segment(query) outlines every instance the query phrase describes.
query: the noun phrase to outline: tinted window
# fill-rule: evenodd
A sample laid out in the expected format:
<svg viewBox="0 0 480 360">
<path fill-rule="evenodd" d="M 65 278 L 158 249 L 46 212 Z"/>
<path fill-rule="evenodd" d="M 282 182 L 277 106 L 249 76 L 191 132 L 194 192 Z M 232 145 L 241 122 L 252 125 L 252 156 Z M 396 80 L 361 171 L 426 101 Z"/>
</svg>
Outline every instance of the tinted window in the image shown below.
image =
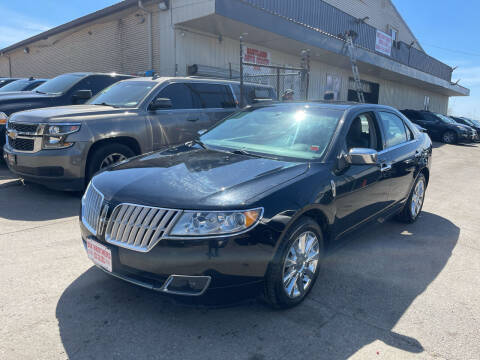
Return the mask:
<svg viewBox="0 0 480 360">
<path fill-rule="evenodd" d="M 169 85 L 160 92 L 157 98 L 167 98 L 171 100 L 172 104 L 172 109 L 191 109 L 198 108 L 198 105 L 194 106 L 193 94 L 189 88 L 185 84 L 179 83 Z"/>
<path fill-rule="evenodd" d="M 76 85 L 74 90 L 91 90 L 93 95 L 97 94 L 97 93 L 120 80 L 120 78 L 112 76 L 93 75 L 87 77 L 83 79 Z"/>
<path fill-rule="evenodd" d="M 187 84 L 187 85 L 192 91 L 196 96 L 199 101 L 202 108 L 228 108 L 235 107 L 235 103 L 232 95 L 230 90 L 228 86 L 217 84 L 197 83 Z"/>
<path fill-rule="evenodd" d="M 84 75 L 70 74 L 64 74 L 66 75 L 61 75 L 39 86 L 35 91 L 42 93 L 57 94 L 61 94 L 67 91 L 74 85 L 83 78 Z"/>
<path fill-rule="evenodd" d="M 116 107 L 125 107 L 130 108 L 137 107 L 141 101 L 145 98 L 156 85 L 156 82 L 144 81 L 127 81 L 116 83 L 106 89 L 101 91 L 87 103 L 100 105 L 104 104 Z"/>
<path fill-rule="evenodd" d="M 250 85 L 246 85 L 244 91 L 245 101 L 248 105 L 252 105 L 255 101 L 253 100 L 260 99 L 270 99 L 274 100 L 278 98 L 273 88 L 257 86 L 257 87 Z M 240 85 L 233 85 L 234 91 L 239 102 L 240 100 Z"/>
<path fill-rule="evenodd" d="M 34 81 L 30 83 L 24 90 L 25 91 L 29 91 L 34 89 L 38 87 L 47 81 Z"/>
<path fill-rule="evenodd" d="M 286 104 L 278 106 L 253 108 L 238 112 L 219 124 L 208 132 L 201 136 L 201 140 L 208 146 L 217 147 L 234 150 L 242 150 L 260 154 L 282 156 L 303 159 L 316 159 L 321 157 L 329 143 L 343 113 L 339 110 L 303 106 L 296 104 Z"/>
<path fill-rule="evenodd" d="M 371 113 L 362 114 L 354 119 L 351 125 L 346 139 L 347 145 L 348 150 L 355 148 L 369 148 L 377 150 L 381 150 L 381 141 L 379 141 L 375 124 L 374 119 L 374 115 Z"/>
<path fill-rule="evenodd" d="M 385 130 L 385 138 L 387 148 L 395 146 L 403 143 L 407 141 L 407 135 L 405 126 L 403 120 L 399 117 L 391 113 L 385 112 L 379 112 L 380 116 L 382 120 L 384 130 Z"/>
<path fill-rule="evenodd" d="M 438 121 L 438 118 L 432 114 L 428 113 L 421 113 L 421 115 L 423 119 L 423 120 L 431 122 L 435 122 Z"/>
</svg>

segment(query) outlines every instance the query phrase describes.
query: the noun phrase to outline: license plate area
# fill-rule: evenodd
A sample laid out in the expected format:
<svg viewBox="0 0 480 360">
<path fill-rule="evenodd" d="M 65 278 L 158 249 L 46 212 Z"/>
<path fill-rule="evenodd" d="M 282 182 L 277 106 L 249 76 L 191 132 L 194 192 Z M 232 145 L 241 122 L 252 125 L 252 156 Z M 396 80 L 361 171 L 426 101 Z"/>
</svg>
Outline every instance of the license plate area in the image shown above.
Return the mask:
<svg viewBox="0 0 480 360">
<path fill-rule="evenodd" d="M 96 241 L 90 238 L 86 239 L 87 251 L 88 256 L 96 265 L 100 266 L 106 270 L 112 273 L 112 253 L 110 249 Z"/>
</svg>

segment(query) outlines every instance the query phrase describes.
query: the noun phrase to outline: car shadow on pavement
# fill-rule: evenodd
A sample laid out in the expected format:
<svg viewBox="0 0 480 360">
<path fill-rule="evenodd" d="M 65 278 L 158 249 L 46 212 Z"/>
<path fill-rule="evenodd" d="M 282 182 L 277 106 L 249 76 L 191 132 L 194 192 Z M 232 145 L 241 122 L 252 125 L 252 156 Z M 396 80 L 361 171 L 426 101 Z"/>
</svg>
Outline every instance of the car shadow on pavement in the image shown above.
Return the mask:
<svg viewBox="0 0 480 360">
<path fill-rule="evenodd" d="M 81 201 L 81 196 L 77 193 L 62 192 L 50 190 L 40 185 L 32 184 L 28 183 L 24 185 L 19 179 L 18 181 L 14 180 L 0 184 L 0 219 L 20 221 L 46 221 L 66 218 L 78 215 Z"/>
<path fill-rule="evenodd" d="M 58 302 L 56 312 L 60 335 L 69 359 L 101 358 L 170 359 L 276 359 L 287 358 L 346 359 L 367 345 L 378 340 L 408 353 L 423 353 L 423 346 L 411 333 L 399 334 L 392 330 L 416 298 L 424 292 L 440 273 L 448 261 L 459 237 L 460 229 L 448 220 L 430 213 L 423 213 L 418 222 L 410 226 L 390 221 L 351 236 L 327 256 L 320 276 L 308 299 L 298 307 L 285 311 L 274 311 L 259 302 L 253 301 L 230 307 L 220 308 L 188 307 L 173 303 L 160 294 L 117 280 L 92 267 L 67 287 Z M 417 327 L 412 323 L 410 328 L 414 334 Z M 373 352 L 370 357 L 378 356 Z"/>
</svg>

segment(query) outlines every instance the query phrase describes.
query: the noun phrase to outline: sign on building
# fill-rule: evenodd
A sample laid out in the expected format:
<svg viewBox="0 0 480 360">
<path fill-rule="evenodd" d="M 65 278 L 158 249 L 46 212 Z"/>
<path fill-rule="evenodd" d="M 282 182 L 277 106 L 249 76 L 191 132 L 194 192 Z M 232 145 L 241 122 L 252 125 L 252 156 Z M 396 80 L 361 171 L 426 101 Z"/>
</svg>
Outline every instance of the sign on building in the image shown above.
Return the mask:
<svg viewBox="0 0 480 360">
<path fill-rule="evenodd" d="M 243 61 L 249 63 L 261 65 L 270 65 L 271 63 L 271 56 L 270 52 L 253 48 L 248 47 L 244 47 L 244 53 L 243 51 L 244 57 Z"/>
<path fill-rule="evenodd" d="M 377 29 L 376 34 L 376 41 L 375 50 L 378 52 L 388 56 L 391 56 L 391 52 L 392 46 L 393 41 L 391 36 Z"/>
</svg>

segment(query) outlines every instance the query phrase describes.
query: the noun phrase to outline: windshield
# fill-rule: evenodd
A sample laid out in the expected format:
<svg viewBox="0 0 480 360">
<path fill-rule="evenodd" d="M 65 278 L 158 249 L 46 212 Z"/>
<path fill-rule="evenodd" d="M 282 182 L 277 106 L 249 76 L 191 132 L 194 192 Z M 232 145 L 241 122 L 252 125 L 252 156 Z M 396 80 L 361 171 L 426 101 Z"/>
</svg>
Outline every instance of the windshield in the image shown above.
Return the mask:
<svg viewBox="0 0 480 360">
<path fill-rule="evenodd" d="M 149 94 L 152 89 L 156 86 L 157 82 L 141 81 L 126 81 L 124 82 L 120 82 L 113 85 L 102 91 L 89 101 L 88 104 L 101 105 L 107 105 L 117 107 L 133 108 L 138 106 L 141 101 Z"/>
<path fill-rule="evenodd" d="M 20 91 L 23 91 L 25 87 L 29 85 L 30 81 L 28 80 L 17 80 L 15 81 L 10 83 L 0 88 L 0 92 Z"/>
<path fill-rule="evenodd" d="M 456 122 L 452 119 L 448 117 L 441 114 L 436 114 L 436 116 L 440 118 L 443 122 L 451 124 L 457 124 L 457 122 Z"/>
<path fill-rule="evenodd" d="M 465 118 L 461 118 L 461 120 L 463 120 L 467 125 L 471 126 L 475 126 L 474 122 L 472 120 Z"/>
<path fill-rule="evenodd" d="M 41 93 L 59 95 L 64 93 L 67 91 L 80 80 L 84 77 L 84 75 L 68 74 L 64 74 L 66 75 L 61 75 L 52 79 L 48 81 L 36 88 L 35 92 Z"/>
<path fill-rule="evenodd" d="M 223 148 L 232 151 L 251 152 L 257 154 L 280 156 L 308 160 L 318 159 L 322 157 L 333 135 L 343 111 L 306 105 L 291 104 L 251 109 L 236 113 L 200 137 L 203 145 Z"/>
</svg>

